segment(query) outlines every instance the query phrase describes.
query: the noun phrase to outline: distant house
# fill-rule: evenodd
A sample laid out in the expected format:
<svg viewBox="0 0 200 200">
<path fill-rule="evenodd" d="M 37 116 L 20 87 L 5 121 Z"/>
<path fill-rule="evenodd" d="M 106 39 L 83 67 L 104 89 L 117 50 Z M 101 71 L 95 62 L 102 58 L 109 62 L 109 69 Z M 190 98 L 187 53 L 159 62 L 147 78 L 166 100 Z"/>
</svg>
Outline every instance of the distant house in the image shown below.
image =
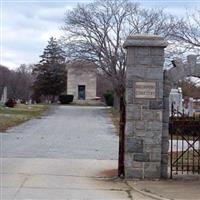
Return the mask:
<svg viewBox="0 0 200 200">
<path fill-rule="evenodd" d="M 68 70 L 67 77 L 67 93 L 70 94 L 74 95 L 74 100 L 90 100 L 96 98 L 97 92 L 97 69 L 95 64 L 88 61 L 78 60 L 72 62 L 67 65 L 67 72 Z"/>
</svg>

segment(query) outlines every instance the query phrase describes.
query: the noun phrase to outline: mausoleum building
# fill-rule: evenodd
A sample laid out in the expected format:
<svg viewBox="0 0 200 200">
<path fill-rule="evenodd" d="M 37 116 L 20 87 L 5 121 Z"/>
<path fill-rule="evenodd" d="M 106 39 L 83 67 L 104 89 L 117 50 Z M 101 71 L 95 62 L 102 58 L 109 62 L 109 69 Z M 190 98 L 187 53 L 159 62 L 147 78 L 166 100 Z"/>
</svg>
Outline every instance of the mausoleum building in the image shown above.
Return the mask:
<svg viewBox="0 0 200 200">
<path fill-rule="evenodd" d="M 96 98 L 97 77 L 97 71 L 96 67 L 94 63 L 88 61 L 78 60 L 79 61 L 74 61 L 69 64 L 68 63 L 67 70 L 68 70 L 67 77 L 67 94 L 71 94 L 74 95 L 74 100 L 90 100 Z"/>
</svg>

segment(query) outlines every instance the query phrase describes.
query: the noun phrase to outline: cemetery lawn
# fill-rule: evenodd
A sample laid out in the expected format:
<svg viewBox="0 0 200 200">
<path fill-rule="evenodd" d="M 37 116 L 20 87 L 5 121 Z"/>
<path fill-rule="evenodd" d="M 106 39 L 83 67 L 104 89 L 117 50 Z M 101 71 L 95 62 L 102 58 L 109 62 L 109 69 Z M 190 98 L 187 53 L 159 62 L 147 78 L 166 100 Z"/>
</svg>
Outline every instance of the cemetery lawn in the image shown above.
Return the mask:
<svg viewBox="0 0 200 200">
<path fill-rule="evenodd" d="M 9 108 L 2 106 L 0 106 L 0 132 L 2 132 L 8 129 L 9 128 L 17 125 L 33 118 L 35 118 L 40 117 L 42 113 L 48 109 L 48 106 L 46 105 L 30 105 L 18 104 L 17 106 L 13 108 Z"/>
</svg>

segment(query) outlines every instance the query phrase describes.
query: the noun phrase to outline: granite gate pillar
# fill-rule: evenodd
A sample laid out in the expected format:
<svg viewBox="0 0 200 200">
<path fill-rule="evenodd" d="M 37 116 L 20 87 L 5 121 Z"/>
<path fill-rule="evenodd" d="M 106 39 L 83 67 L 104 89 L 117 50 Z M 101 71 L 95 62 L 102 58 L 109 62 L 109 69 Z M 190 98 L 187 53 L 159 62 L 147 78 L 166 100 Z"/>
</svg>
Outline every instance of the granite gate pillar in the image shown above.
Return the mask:
<svg viewBox="0 0 200 200">
<path fill-rule="evenodd" d="M 161 171 L 162 155 L 162 145 L 163 123 L 163 79 L 164 49 L 167 45 L 163 38 L 155 35 L 134 35 L 128 37 L 123 46 L 127 49 L 127 61 L 126 84 L 126 117 L 125 140 L 125 177 L 130 178 L 150 178 L 155 179 L 161 177 L 163 172 Z"/>
</svg>

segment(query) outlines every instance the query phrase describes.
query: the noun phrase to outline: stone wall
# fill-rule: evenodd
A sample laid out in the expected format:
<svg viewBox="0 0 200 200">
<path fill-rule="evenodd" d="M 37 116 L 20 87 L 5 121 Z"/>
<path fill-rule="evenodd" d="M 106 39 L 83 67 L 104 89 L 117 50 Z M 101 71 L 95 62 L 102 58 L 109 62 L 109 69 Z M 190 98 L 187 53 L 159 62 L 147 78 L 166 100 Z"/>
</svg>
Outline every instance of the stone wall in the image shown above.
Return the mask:
<svg viewBox="0 0 200 200">
<path fill-rule="evenodd" d="M 85 61 L 75 61 L 69 65 L 68 64 L 67 87 L 67 93 L 69 94 L 73 94 L 74 96 L 74 100 L 77 100 L 78 98 L 78 85 L 85 85 L 86 91 L 86 100 L 92 99 L 96 97 L 96 84 L 97 80 L 96 76 L 96 66 L 92 63 Z"/>
<path fill-rule="evenodd" d="M 133 36 L 129 36 L 124 45 L 127 50 L 127 63 L 126 86 L 126 119 L 125 142 L 125 176 L 128 178 L 160 178 L 162 173 L 165 173 L 167 169 L 162 172 L 161 164 L 166 158 L 162 158 L 163 140 L 163 126 L 167 125 L 163 123 L 163 73 L 164 53 L 164 49 L 167 45 L 163 38 L 156 36 L 137 35 Z"/>
</svg>

